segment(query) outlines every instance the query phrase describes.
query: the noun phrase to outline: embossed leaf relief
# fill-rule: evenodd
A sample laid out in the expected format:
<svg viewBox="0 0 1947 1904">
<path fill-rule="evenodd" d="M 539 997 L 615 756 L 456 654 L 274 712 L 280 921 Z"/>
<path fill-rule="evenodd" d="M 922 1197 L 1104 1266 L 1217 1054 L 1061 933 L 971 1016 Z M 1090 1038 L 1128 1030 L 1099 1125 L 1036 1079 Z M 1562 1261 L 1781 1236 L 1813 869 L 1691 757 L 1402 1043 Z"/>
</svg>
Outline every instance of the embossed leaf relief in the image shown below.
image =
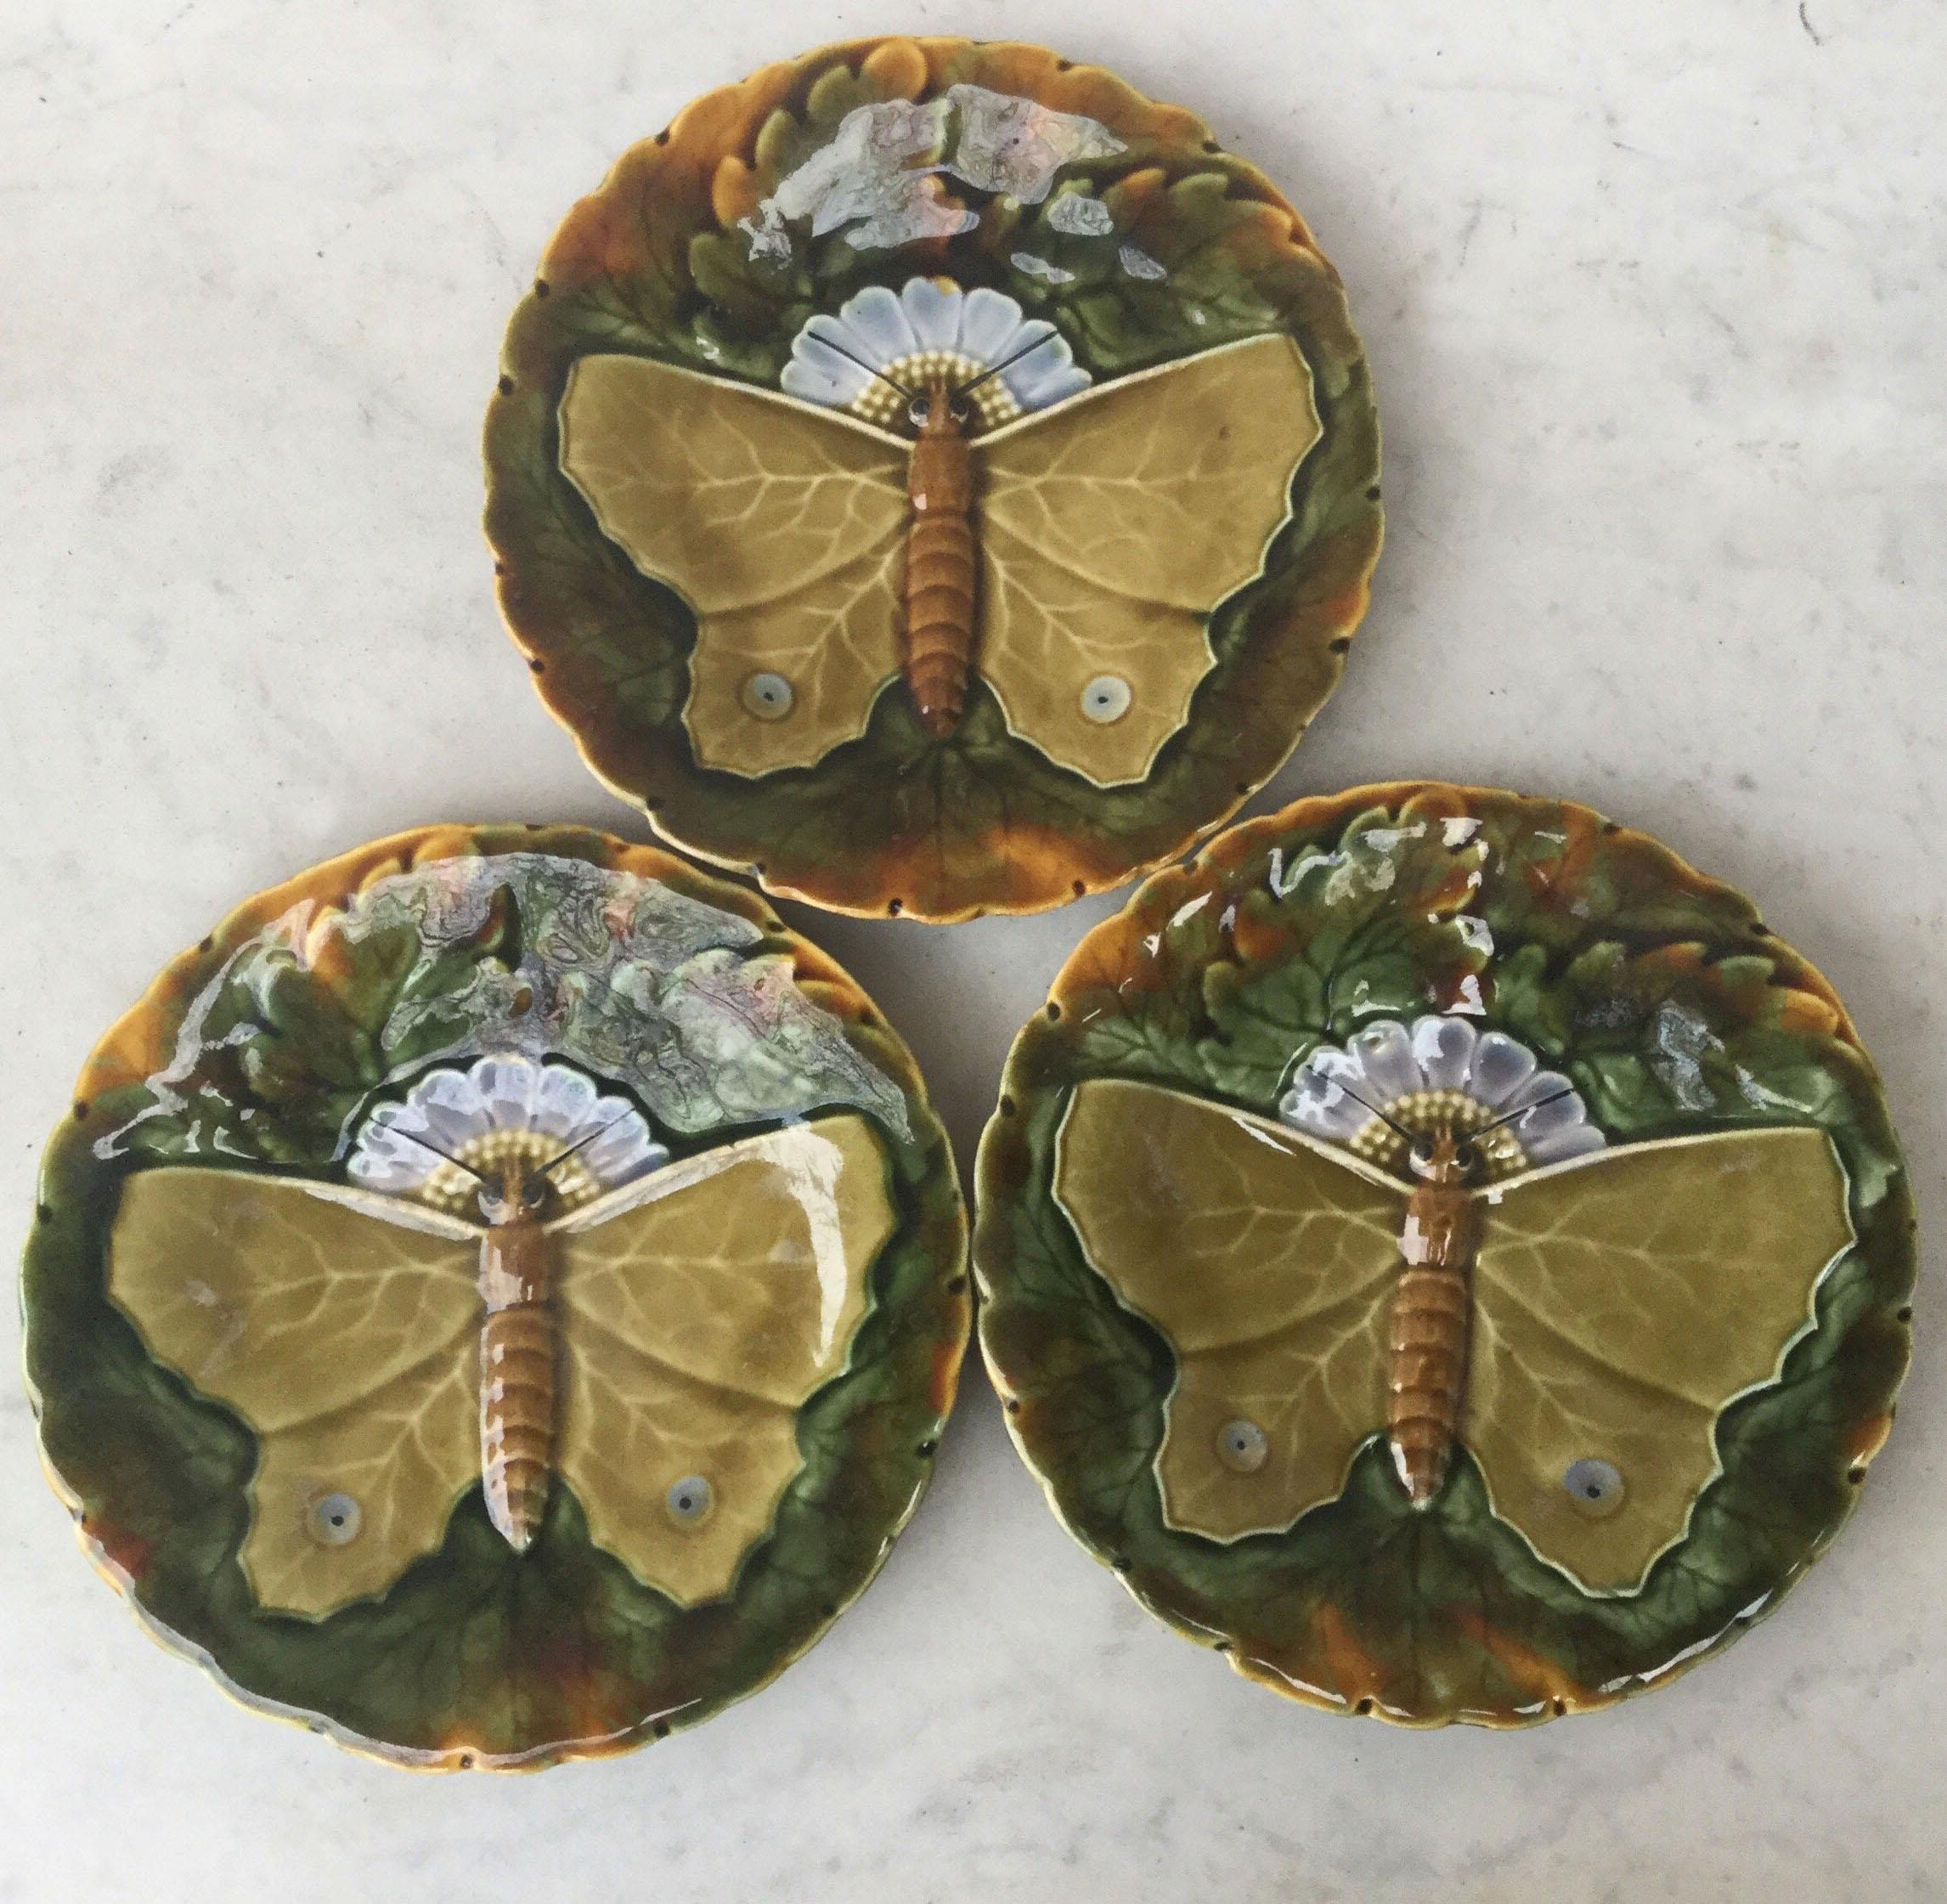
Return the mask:
<svg viewBox="0 0 1947 1904">
<path fill-rule="evenodd" d="M 827 144 L 794 168 L 739 226 L 753 257 L 783 264 L 793 258 L 793 226 L 812 237 L 843 230 L 855 251 L 889 249 L 919 239 L 951 236 L 979 223 L 975 212 L 944 197 L 941 175 L 985 193 L 1005 193 L 1020 206 L 1043 201 L 1062 167 L 1121 152 L 1125 143 L 1093 119 L 966 82 L 924 102 L 894 99 L 861 105 L 846 113 Z"/>
<path fill-rule="evenodd" d="M 797 986 L 789 955 L 765 952 L 755 924 L 648 879 L 555 855 L 513 853 L 442 860 L 377 882 L 341 909 L 302 905 L 236 949 L 187 1008 L 171 1062 L 145 1082 L 148 1103 L 96 1147 L 100 1156 L 252 1157 L 322 1164 L 344 1154 L 372 1093 L 431 1061 L 498 1053 L 561 1056 L 635 1093 L 663 1129 L 690 1135 L 844 1105 L 868 1112 L 900 1140 L 911 1128 L 900 1090 L 851 1045 L 841 1023 Z"/>
<path fill-rule="evenodd" d="M 1058 764 L 1108 786 L 1144 778 L 1163 743 L 1187 721 L 1194 691 L 1215 663 L 1205 628 L 1211 611 L 1260 571 L 1269 541 L 1289 518 L 1290 481 L 1322 431 L 1304 359 L 1287 336 L 1255 337 L 1120 380 L 972 439 L 978 493 L 971 520 L 979 552 L 971 655 L 1016 733 Z M 645 573 L 676 589 L 698 619 L 686 720 L 701 763 L 749 776 L 812 763 L 865 731 L 875 699 L 899 672 L 908 444 L 855 417 L 646 359 L 596 355 L 577 364 L 562 404 L 562 465 L 609 535 Z M 782 703 L 753 704 L 746 690 L 759 674 L 776 676 L 788 691 Z M 1121 684 L 1120 712 L 1089 703 L 1087 690 L 1105 675 Z"/>
<path fill-rule="evenodd" d="M 1592 1592 L 1629 1592 L 1685 1532 L 1695 1500 L 1718 1472 L 1717 1417 L 1737 1397 L 1775 1380 L 1790 1345 L 1811 1326 L 1820 1281 L 1854 1241 L 1844 1172 L 1830 1138 L 1809 1126 L 1731 1130 L 1613 1147 L 1476 1189 L 1481 1229 L 1472 1273 L 1472 1324 L 1459 1437 L 1481 1470 L 1495 1514 L 1521 1534 L 1540 1557 Z M 1154 1085 L 1100 1080 L 1078 1085 L 1061 1129 L 1055 1190 L 1098 1274 L 1168 1337 L 1178 1365 L 1156 1470 L 1171 1524 L 1221 1540 L 1283 1528 L 1340 1490 L 1353 1455 L 1385 1422 L 1388 1297 L 1402 1267 L 1408 1185 L 1346 1150 L 1268 1121 Z M 1224 1427 L 1240 1421 L 1263 1433 L 1263 1458 L 1244 1468 L 1220 1458 Z M 1593 1482 L 1582 1499 L 1564 1478 L 1575 1472 L 1617 1475 L 1619 1491 Z"/>
<path fill-rule="evenodd" d="M 259 1444 L 242 1565 L 263 1606 L 316 1619 L 388 1587 L 414 1562 L 439 1549 L 454 1504 L 480 1481 L 490 1451 L 483 1416 L 483 1330 L 485 1229 L 408 1199 L 199 1166 L 160 1166 L 129 1179 L 110 1242 L 109 1289 L 154 1354 L 245 1420 Z M 686 1606 L 726 1593 L 803 1463 L 795 1433 L 799 1407 L 842 1368 L 866 1304 L 867 1273 L 895 1226 L 880 1142 L 866 1119 L 848 1113 L 735 1143 L 657 1169 L 545 1224 L 557 1365 L 553 1464 L 579 1502 L 591 1536 L 643 1582 Z"/>
</svg>

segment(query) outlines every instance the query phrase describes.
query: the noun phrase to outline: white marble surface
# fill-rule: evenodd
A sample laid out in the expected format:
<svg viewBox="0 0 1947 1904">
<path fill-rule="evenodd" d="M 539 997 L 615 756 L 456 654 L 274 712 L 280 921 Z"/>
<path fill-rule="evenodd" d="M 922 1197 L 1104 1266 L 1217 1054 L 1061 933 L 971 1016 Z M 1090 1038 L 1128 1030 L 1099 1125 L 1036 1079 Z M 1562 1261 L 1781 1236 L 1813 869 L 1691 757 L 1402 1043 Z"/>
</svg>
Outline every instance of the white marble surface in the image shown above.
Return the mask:
<svg viewBox="0 0 1947 1904">
<path fill-rule="evenodd" d="M 1881 1060 L 1928 1216 L 1943 1217 L 1947 598 L 1947 237 L 1939 0 L 1196 1 L 979 0 L 883 8 L 769 0 L 8 0 L 0 20 L 0 516 L 7 890 L 1 1206 L 25 1227 L 34 1159 L 88 1044 L 166 958 L 245 893 L 364 838 L 433 817 L 561 817 L 629 828 L 533 699 L 491 606 L 475 442 L 502 326 L 560 212 L 687 98 L 806 44 L 892 25 L 1041 38 L 1196 107 L 1290 190 L 1352 285 L 1387 427 L 1391 543 L 1346 685 L 1266 799 L 1411 772 L 1559 790 L 1649 828 L 1743 888 L 1835 979 Z M 409 1778 L 238 1710 L 147 1641 L 82 1562 L 38 1472 L 25 1399 L 0 1390 L 0 1900 L 708 1899 L 956 1900 L 1927 1898 L 1947 1893 L 1941 1799 L 1947 1718 L 1947 1404 L 1931 1248 L 1907 1405 L 1853 1527 L 1776 1619 L 1695 1675 L 1614 1713 L 1518 1736 L 1404 1734 L 1290 1709 L 1152 1623 L 1060 1533 L 1008 1448 L 985 1379 L 971 1374 L 929 1499 L 878 1584 L 824 1644 L 764 1696 L 647 1754 L 524 1780 Z M 913 1040 L 968 1160 L 1009 1036 L 1101 903 L 948 931 L 795 918 L 850 963 Z"/>
</svg>

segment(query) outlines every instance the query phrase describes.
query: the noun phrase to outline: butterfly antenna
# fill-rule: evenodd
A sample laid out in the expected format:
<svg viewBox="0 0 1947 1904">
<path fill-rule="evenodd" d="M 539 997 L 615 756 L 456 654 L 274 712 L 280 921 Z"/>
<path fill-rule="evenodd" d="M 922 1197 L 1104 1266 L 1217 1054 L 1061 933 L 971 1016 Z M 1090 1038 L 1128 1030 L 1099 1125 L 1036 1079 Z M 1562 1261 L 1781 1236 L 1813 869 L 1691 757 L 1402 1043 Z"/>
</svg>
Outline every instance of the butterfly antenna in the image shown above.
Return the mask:
<svg viewBox="0 0 1947 1904">
<path fill-rule="evenodd" d="M 552 1171 L 570 1157 L 589 1146 L 627 1120 L 628 1112 L 560 1151 L 546 1163 L 532 1173 L 533 1179 L 545 1180 Z"/>
<path fill-rule="evenodd" d="M 395 1120 L 387 1122 L 386 1128 L 437 1156 L 468 1174 L 485 1186 L 489 1181 L 482 1172 L 428 1140 L 405 1128 Z"/>
<path fill-rule="evenodd" d="M 1421 1140 L 1385 1111 L 1373 1105 L 1342 1082 L 1338 1082 L 1338 1088 L 1385 1125 L 1413 1147 Z"/>
<path fill-rule="evenodd" d="M 1041 337 L 957 388 L 952 393 L 953 400 L 957 402 L 986 382 L 1058 336 L 1059 332 L 1052 329 Z"/>
<path fill-rule="evenodd" d="M 1575 1094 L 1575 1087 L 1570 1086 L 1534 1103 L 1522 1105 L 1473 1133 L 1472 1136 L 1476 1139 L 1515 1121 L 1533 1111 Z"/>
<path fill-rule="evenodd" d="M 865 360 L 831 338 L 821 333 L 815 335 L 815 342 L 833 351 L 879 381 L 884 382 L 910 403 L 918 401 L 919 393 Z"/>
</svg>

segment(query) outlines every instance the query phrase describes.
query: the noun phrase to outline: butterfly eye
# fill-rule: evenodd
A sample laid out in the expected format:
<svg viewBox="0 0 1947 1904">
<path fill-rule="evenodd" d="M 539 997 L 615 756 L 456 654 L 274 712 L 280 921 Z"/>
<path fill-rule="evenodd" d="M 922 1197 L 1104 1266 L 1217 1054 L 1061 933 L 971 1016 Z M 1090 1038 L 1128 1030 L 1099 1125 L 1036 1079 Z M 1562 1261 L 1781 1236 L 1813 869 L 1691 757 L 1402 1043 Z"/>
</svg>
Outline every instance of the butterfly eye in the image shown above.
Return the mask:
<svg viewBox="0 0 1947 1904">
<path fill-rule="evenodd" d="M 707 1479 L 697 1474 L 681 1478 L 671 1486 L 666 1496 L 666 1508 L 671 1518 L 680 1525 L 695 1525 L 707 1518 L 714 1506 L 714 1491 Z"/>
<path fill-rule="evenodd" d="M 1626 1491 L 1622 1474 L 1611 1463 L 1595 1458 L 1583 1458 L 1571 1464 L 1563 1475 L 1562 1483 L 1576 1511 L 1589 1519 L 1606 1518 L 1622 1506 Z"/>
<path fill-rule="evenodd" d="M 923 428 L 927 422 L 929 412 L 928 398 L 923 397 L 914 398 L 909 407 L 909 420 L 915 428 Z"/>
<path fill-rule="evenodd" d="M 795 697 L 791 683 L 779 674 L 761 671 L 748 677 L 740 693 L 744 709 L 759 720 L 780 720 L 791 712 Z"/>
<path fill-rule="evenodd" d="M 1084 717 L 1095 724 L 1108 725 L 1118 720 L 1128 710 L 1133 696 L 1130 683 L 1118 675 L 1104 675 L 1090 679 L 1082 690 L 1079 703 Z"/>
<path fill-rule="evenodd" d="M 1262 1428 L 1250 1420 L 1240 1418 L 1227 1422 L 1218 1432 L 1216 1451 L 1224 1466 L 1239 1473 L 1253 1473 L 1263 1466 L 1268 1456 L 1268 1440 Z"/>
<path fill-rule="evenodd" d="M 527 1180 L 522 1189 L 522 1203 L 529 1212 L 539 1209 L 547 1198 L 550 1186 L 545 1178 L 536 1176 Z"/>
<path fill-rule="evenodd" d="M 504 1195 L 497 1186 L 483 1186 L 478 1195 L 479 1207 L 483 1217 L 488 1223 L 499 1222 L 506 1214 L 506 1202 Z"/>
<path fill-rule="evenodd" d="M 1453 1154 L 1453 1160 L 1456 1166 L 1463 1171 L 1470 1171 L 1477 1161 L 1479 1153 L 1475 1146 L 1470 1143 L 1463 1142 L 1456 1145 Z"/>
<path fill-rule="evenodd" d="M 321 1545 L 339 1547 L 356 1540 L 362 1525 L 362 1511 L 356 1500 L 343 1492 L 331 1492 L 315 1498 L 308 1507 L 305 1527 L 313 1540 Z"/>
</svg>

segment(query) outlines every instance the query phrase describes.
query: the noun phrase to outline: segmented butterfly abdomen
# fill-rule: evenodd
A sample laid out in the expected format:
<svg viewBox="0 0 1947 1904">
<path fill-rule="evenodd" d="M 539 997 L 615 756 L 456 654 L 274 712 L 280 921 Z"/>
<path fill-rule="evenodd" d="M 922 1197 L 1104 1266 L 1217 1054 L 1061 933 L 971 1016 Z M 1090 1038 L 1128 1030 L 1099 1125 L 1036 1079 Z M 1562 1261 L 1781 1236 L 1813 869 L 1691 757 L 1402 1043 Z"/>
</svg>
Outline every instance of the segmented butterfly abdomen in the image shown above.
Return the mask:
<svg viewBox="0 0 1947 1904">
<path fill-rule="evenodd" d="M 516 1551 L 525 1551 L 538 1530 L 545 1507 L 553 1466 L 558 1332 L 551 1305 L 549 1244 L 539 1223 L 525 1217 L 492 1227 L 482 1244 L 481 1288 L 488 1307 L 481 1336 L 480 1405 L 482 1476 L 489 1518 Z"/>
<path fill-rule="evenodd" d="M 1394 1288 L 1389 1318 L 1387 1432 L 1396 1470 L 1415 1506 L 1431 1500 L 1444 1482 L 1459 1421 L 1465 1372 L 1471 1295 L 1470 1279 L 1477 1239 L 1478 1211 L 1464 1184 L 1436 1180 L 1418 1184 L 1409 1201 L 1400 1246 L 1405 1266 Z"/>
<path fill-rule="evenodd" d="M 926 730 L 940 738 L 954 732 L 963 706 L 973 639 L 977 551 L 972 521 L 974 471 L 972 452 L 944 388 L 929 393 L 918 438 L 913 444 L 907 477 L 911 519 L 906 546 L 903 666 L 907 685 Z"/>
</svg>

